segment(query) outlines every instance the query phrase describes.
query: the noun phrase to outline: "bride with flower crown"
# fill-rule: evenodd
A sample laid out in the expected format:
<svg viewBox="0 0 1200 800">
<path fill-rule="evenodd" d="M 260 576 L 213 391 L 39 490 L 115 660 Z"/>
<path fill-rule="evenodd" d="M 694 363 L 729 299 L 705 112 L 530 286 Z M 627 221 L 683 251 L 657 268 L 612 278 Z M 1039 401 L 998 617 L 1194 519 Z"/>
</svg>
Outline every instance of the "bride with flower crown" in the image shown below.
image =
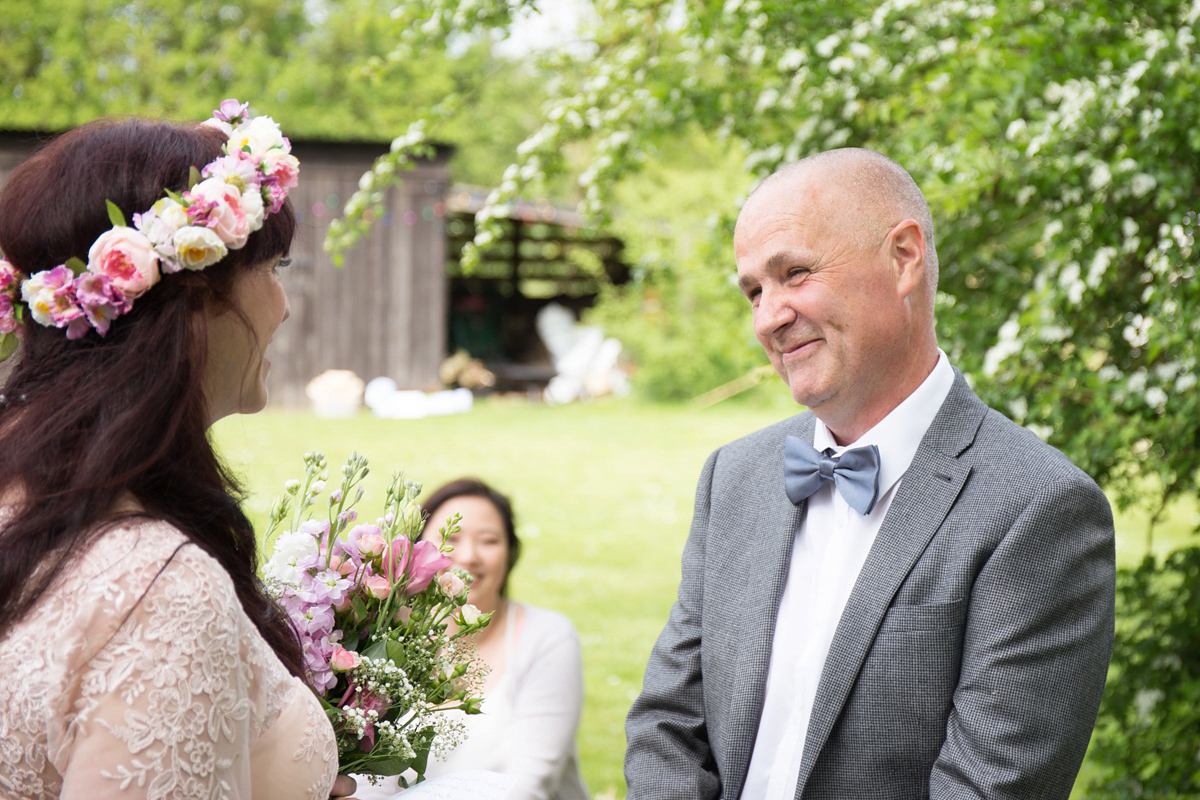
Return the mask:
<svg viewBox="0 0 1200 800">
<path fill-rule="evenodd" d="M 55 138 L 13 173 L 0 197 L 0 356 L 21 340 L 0 401 L 0 674 L 0 796 L 8 798 L 270 798 L 314 800 L 353 792 L 353 782 L 339 777 L 333 731 L 314 694 L 302 683 L 303 659 L 295 637 L 257 578 L 258 549 L 252 527 L 238 505 L 238 487 L 213 450 L 206 431 L 221 416 L 259 411 L 266 402 L 264 350 L 289 309 L 276 272 L 291 243 L 296 222 L 285 195 L 296 184 L 298 165 L 276 124 L 228 100 L 208 124 L 187 126 L 139 119 L 101 120 Z"/>
</svg>

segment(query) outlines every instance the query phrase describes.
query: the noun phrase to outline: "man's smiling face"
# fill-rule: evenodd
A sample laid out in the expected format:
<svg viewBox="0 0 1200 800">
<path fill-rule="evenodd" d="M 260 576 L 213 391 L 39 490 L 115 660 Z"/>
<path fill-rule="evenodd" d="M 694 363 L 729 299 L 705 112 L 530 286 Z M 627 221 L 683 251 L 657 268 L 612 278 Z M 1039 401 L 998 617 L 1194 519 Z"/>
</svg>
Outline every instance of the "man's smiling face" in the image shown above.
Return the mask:
<svg viewBox="0 0 1200 800">
<path fill-rule="evenodd" d="M 832 428 L 850 426 L 888 393 L 889 359 L 905 336 L 903 299 L 898 295 L 887 257 L 887 228 L 875 224 L 874 216 L 856 213 L 837 192 L 819 183 L 821 169 L 766 184 L 750 198 L 739 217 L 734 238 L 739 285 L 751 304 L 755 334 L 779 375 L 788 383 L 795 401 L 808 407 Z"/>
</svg>

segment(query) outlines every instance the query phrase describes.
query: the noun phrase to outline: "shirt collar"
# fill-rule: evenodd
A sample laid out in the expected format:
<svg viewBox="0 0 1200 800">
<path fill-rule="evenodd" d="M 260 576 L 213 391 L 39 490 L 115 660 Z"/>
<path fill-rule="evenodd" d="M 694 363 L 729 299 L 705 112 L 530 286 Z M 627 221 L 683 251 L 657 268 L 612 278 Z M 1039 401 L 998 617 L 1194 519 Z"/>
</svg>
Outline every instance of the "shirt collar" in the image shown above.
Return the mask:
<svg viewBox="0 0 1200 800">
<path fill-rule="evenodd" d="M 844 447 L 837 445 L 825 424 L 817 419 L 814 432 L 814 446 L 817 451 L 832 449 L 839 455 L 847 449 L 875 444 L 880 450 L 879 496 L 883 495 L 901 478 L 913 459 L 920 443 L 948 395 L 954 382 L 954 373 L 944 352 L 939 349 L 939 358 L 934 368 L 920 386 L 875 426 L 854 442 Z"/>
</svg>

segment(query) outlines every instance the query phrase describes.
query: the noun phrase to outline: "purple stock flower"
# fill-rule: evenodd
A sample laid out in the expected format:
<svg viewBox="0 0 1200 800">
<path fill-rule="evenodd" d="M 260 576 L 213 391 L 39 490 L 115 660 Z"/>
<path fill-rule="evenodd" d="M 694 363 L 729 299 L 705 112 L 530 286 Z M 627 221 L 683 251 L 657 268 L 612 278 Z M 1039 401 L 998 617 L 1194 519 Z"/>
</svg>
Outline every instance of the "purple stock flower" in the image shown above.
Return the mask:
<svg viewBox="0 0 1200 800">
<path fill-rule="evenodd" d="M 310 603 L 331 606 L 341 603 L 352 586 L 352 582 L 333 569 L 324 569 L 315 574 L 302 579 L 302 584 L 297 593 L 302 600 Z"/>
<path fill-rule="evenodd" d="M 235 99 L 230 98 L 221 102 L 218 110 L 214 111 L 213 116 L 217 119 L 232 124 L 239 122 L 248 114 L 248 103 L 240 103 Z"/>
<path fill-rule="evenodd" d="M 330 525 L 328 520 L 308 520 L 301 523 L 298 528 L 298 532 L 308 534 L 318 541 L 321 549 L 325 549 L 328 545 L 328 540 L 330 532 Z"/>
<path fill-rule="evenodd" d="M 273 176 L 267 176 L 263 178 L 262 190 L 264 197 L 264 204 L 267 204 L 269 208 L 269 213 L 275 213 L 279 211 L 287 197 L 287 189 L 283 188 Z"/>
<path fill-rule="evenodd" d="M 215 224 L 214 213 L 217 209 L 218 202 L 214 200 L 207 200 L 190 192 L 184 192 L 184 197 L 188 204 L 186 210 L 189 223 L 196 226 L 211 227 Z"/>
<path fill-rule="evenodd" d="M 101 336 L 105 335 L 113 319 L 128 312 L 132 306 L 132 302 L 111 280 L 106 274 L 86 272 L 75 278 L 74 285 L 76 298 L 90 324 Z"/>
<path fill-rule="evenodd" d="M 0 293 L 6 293 L 10 290 L 14 290 L 19 281 L 19 273 L 13 265 L 5 260 L 0 259 Z"/>
<path fill-rule="evenodd" d="M 18 323 L 12 303 L 12 298 L 10 294 L 6 292 L 0 292 L 0 334 L 6 334 L 18 330 Z"/>
</svg>

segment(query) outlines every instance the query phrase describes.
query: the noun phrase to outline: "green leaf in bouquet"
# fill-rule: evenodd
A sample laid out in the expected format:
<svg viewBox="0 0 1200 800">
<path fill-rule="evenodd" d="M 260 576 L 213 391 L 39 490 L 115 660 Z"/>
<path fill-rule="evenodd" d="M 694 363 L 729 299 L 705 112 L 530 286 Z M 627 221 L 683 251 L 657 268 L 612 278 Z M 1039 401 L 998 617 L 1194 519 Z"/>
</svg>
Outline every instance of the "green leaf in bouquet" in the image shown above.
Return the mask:
<svg viewBox="0 0 1200 800">
<path fill-rule="evenodd" d="M 369 612 L 365 602 L 360 595 L 356 594 L 352 596 L 352 606 L 357 620 L 366 620 L 369 616 Z"/>
<path fill-rule="evenodd" d="M 378 660 L 388 658 L 387 646 L 388 640 L 380 640 L 373 643 L 359 654 L 364 658 L 368 658 Z"/>
<path fill-rule="evenodd" d="M 355 632 L 350 632 L 345 635 L 339 644 L 346 650 L 357 651 L 360 640 L 360 636 Z"/>
<path fill-rule="evenodd" d="M 63 262 L 77 277 L 86 271 L 86 265 L 79 257 L 72 257 Z"/>
<path fill-rule="evenodd" d="M 407 662 L 407 656 L 403 646 L 397 641 L 390 639 L 386 639 L 386 649 L 387 657 L 398 667 L 404 667 Z"/>
<path fill-rule="evenodd" d="M 420 775 L 423 777 L 427 769 L 429 755 L 432 745 L 432 728 L 427 728 L 413 737 L 412 743 L 416 752 L 416 756 L 412 761 L 411 767 Z"/>
<path fill-rule="evenodd" d="M 363 768 L 371 773 L 384 776 L 398 775 L 413 766 L 413 762 L 398 756 L 392 756 L 372 760 Z M 423 765 L 421 771 L 423 774 L 424 768 Z M 418 754 L 418 760 L 422 756 Z"/>
</svg>

